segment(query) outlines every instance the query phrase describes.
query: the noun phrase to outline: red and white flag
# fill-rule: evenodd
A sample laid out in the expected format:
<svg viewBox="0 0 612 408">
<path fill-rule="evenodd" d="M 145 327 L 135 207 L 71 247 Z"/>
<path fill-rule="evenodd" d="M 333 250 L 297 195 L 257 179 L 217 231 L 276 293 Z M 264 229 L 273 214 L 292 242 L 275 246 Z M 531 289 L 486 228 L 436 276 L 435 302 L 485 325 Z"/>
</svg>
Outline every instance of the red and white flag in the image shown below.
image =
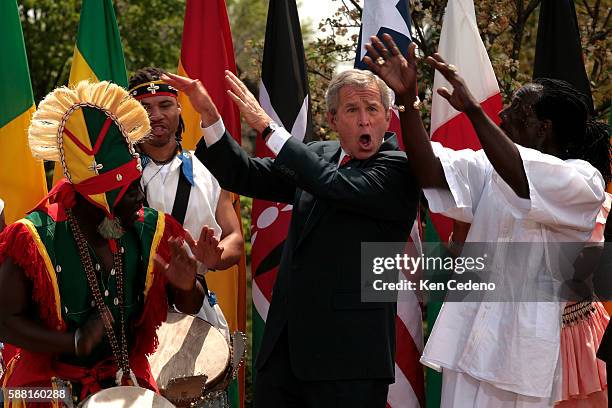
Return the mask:
<svg viewBox="0 0 612 408">
<path fill-rule="evenodd" d="M 494 71 L 479 33 L 477 25 L 473 0 L 454 0 L 448 2 L 445 12 L 439 44 L 438 52 L 447 62 L 455 65 L 475 98 L 481 105 L 486 113 L 495 123 L 499 123 L 498 114 L 503 107 L 502 99 Z M 435 92 L 439 87 L 445 87 L 449 90 L 453 88 L 440 73 L 436 71 L 434 79 L 434 93 L 432 104 L 431 121 L 431 139 L 455 150 L 466 149 L 479 150 L 481 147 L 473 127 L 465 114 L 457 111 L 443 98 Z M 446 241 L 452 230 L 452 220 L 434 213 L 430 215 L 442 242 Z"/>
</svg>

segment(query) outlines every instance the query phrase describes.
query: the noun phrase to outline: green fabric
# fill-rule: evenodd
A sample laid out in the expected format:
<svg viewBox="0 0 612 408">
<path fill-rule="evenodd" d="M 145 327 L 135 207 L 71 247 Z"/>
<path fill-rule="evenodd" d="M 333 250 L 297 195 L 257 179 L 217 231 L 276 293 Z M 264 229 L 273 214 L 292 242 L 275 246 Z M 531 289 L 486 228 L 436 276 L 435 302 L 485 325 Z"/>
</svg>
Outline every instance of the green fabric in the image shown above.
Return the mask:
<svg viewBox="0 0 612 408">
<path fill-rule="evenodd" d="M 427 367 L 425 376 L 426 384 L 426 394 L 425 398 L 427 408 L 439 408 L 441 401 L 442 378 L 442 374 L 439 372 Z M 428 301 L 426 307 L 426 316 L 427 321 L 426 328 L 426 341 L 429 336 L 442 306 L 443 302 L 439 301 Z M 428 215 L 426 219 L 425 238 L 425 243 L 433 243 L 440 242 L 440 238 L 435 229 L 433 223 Z M 434 254 L 426 254 L 429 256 Z"/>
<path fill-rule="evenodd" d="M 89 289 L 85 273 L 72 232 L 67 221 L 56 222 L 44 212 L 34 212 L 26 217 L 34 224 L 55 269 L 60 293 L 62 316 L 67 325 L 68 331 L 73 331 L 82 325 L 91 314 L 96 313 L 96 307 L 91 304 L 93 297 Z M 124 247 L 124 288 L 126 315 L 128 326 L 128 339 L 132 338 L 131 327 L 140 316 L 144 303 L 143 293 L 149 256 L 157 219 L 157 211 L 146 208 L 144 222 L 137 221 L 134 228 L 130 229 L 119 241 L 119 245 Z M 120 322 L 119 307 L 114 304 L 113 300 L 116 296 L 116 276 L 108 275 L 105 281 L 101 281 L 101 275 L 97 273 L 99 287 L 105 302 L 112 314 L 115 322 L 115 330 L 118 335 Z M 63 361 L 81 366 L 90 366 L 112 354 L 109 342 L 105 341 L 89 356 L 81 358 L 66 356 Z M 90 246 L 90 255 L 94 264 L 97 264 L 97 257 Z M 104 296 L 105 288 L 109 290 L 109 296 Z M 57 272 L 59 266 L 62 268 Z"/>
<path fill-rule="evenodd" d="M 2 0 L 0 4 L 0 46 L 0 54 L 4 58 L 0 66 L 0 103 L 0 127 L 4 126 L 30 108 L 34 102 L 25 47 L 16 0 Z"/>
<path fill-rule="evenodd" d="M 98 172 L 101 174 L 114 169 L 134 159 L 129 151 L 127 141 L 116 124 L 113 121 L 109 128 L 97 154 L 95 154 L 96 163 L 104 165 Z M 82 109 L 88 132 L 92 149 L 97 141 L 101 130 L 108 116 L 102 111 L 98 109 L 90 107 L 83 107 Z M 119 193 L 122 188 L 118 188 L 105 193 L 111 210 Z"/>
<path fill-rule="evenodd" d="M 231 383 L 230 383 L 227 391 L 228 395 L 228 399 L 230 407 L 236 407 L 236 408 L 240 407 L 240 401 L 239 388 L 238 379 L 236 378 L 237 379 L 233 379 Z"/>
<path fill-rule="evenodd" d="M 128 82 L 124 56 L 114 10 L 111 0 L 83 0 L 78 30 L 76 46 L 99 80 L 109 80 L 127 89 Z"/>
<path fill-rule="evenodd" d="M 255 365 L 256 361 L 263 337 L 265 322 L 258 312 L 254 304 L 253 303 L 252 310 L 252 368 L 252 382 L 254 386 L 256 383 L 256 372 Z"/>
</svg>

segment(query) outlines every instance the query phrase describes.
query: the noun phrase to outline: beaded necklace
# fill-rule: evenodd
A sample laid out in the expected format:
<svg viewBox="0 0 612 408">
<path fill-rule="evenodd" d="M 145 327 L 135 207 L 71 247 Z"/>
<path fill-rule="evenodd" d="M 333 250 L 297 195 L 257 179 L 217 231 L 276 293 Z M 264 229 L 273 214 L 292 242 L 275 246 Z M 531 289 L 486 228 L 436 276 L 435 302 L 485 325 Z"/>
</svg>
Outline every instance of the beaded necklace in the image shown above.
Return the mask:
<svg viewBox="0 0 612 408">
<path fill-rule="evenodd" d="M 122 250 L 113 250 L 113 268 L 116 274 L 117 296 L 114 300 L 114 305 L 119 307 L 120 317 L 120 345 L 114 330 L 110 318 L 105 311 L 105 306 L 97 279 L 92 260 L 88 249 L 88 245 L 86 239 L 80 229 L 75 217 L 70 209 L 66 209 L 67 218 L 75 239 L 81 261 L 86 273 L 88 284 L 94 299 L 95 304 L 103 322 L 106 336 L 110 343 L 114 359 L 119 369 L 116 376 L 116 381 L 117 385 L 122 385 L 122 379 L 127 373 L 134 385 L 138 385 L 133 371 L 129 368 L 129 356 L 127 348 L 127 342 L 124 305 L 123 266 Z"/>
</svg>

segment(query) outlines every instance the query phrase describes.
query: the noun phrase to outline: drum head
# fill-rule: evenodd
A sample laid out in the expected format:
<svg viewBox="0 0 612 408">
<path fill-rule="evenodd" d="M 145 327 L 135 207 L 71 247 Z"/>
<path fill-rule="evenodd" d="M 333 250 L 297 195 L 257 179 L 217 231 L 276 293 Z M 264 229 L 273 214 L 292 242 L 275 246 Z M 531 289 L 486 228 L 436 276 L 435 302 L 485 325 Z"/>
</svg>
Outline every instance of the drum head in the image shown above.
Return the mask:
<svg viewBox="0 0 612 408">
<path fill-rule="evenodd" d="M 174 408 L 176 407 L 163 397 L 151 390 L 132 386 L 122 386 L 105 389 L 92 395 L 78 406 L 84 408 L 114 408 L 118 407 L 127 408 Z"/>
<path fill-rule="evenodd" d="M 213 387 L 225 377 L 230 364 L 230 351 L 228 343 L 222 333 L 207 322 L 196 317 L 175 312 L 169 312 L 167 318 L 158 331 L 159 346 L 156 352 L 149 359 L 151 370 L 160 390 L 168 390 L 169 383 L 177 385 L 185 383 L 187 379 L 192 379 L 194 384 L 199 384 L 193 392 L 199 397 L 204 387 L 208 389 Z"/>
</svg>

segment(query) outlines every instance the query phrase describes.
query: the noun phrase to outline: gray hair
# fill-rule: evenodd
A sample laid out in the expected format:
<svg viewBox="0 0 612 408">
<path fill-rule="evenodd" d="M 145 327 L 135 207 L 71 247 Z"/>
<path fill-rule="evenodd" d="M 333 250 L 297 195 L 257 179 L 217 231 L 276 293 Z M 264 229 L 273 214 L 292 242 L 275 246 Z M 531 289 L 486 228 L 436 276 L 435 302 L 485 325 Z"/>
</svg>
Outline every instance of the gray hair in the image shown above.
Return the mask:
<svg viewBox="0 0 612 408">
<path fill-rule="evenodd" d="M 385 110 L 388 110 L 391 104 L 391 91 L 384 81 L 372 72 L 367 70 L 349 69 L 333 77 L 326 92 L 326 97 L 327 110 L 333 114 L 337 111 L 339 103 L 339 94 L 341 89 L 345 86 L 351 86 L 359 88 L 365 88 L 375 84 L 378 88 L 381 98 L 381 102 Z"/>
</svg>

